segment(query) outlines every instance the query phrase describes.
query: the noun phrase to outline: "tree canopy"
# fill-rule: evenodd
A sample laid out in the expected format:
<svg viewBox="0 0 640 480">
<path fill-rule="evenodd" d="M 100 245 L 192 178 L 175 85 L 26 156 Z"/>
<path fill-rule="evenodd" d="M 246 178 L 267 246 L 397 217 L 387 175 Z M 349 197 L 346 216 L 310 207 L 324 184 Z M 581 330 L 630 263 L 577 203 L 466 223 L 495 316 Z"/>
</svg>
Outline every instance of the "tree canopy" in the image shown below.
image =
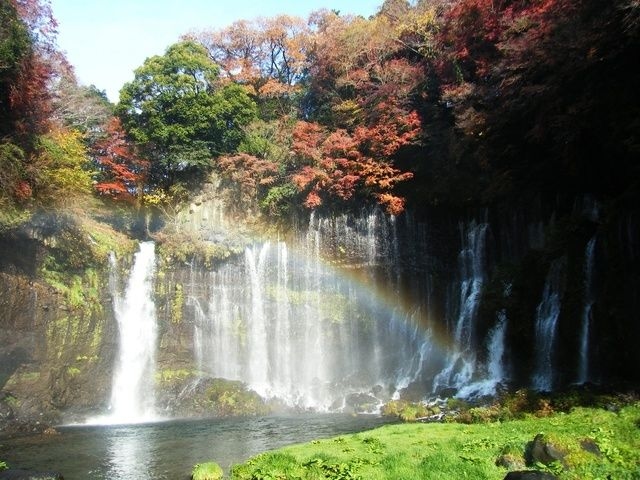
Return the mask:
<svg viewBox="0 0 640 480">
<path fill-rule="evenodd" d="M 78 167 L 92 176 L 96 193 L 102 198 L 132 201 L 154 192 L 162 199 L 215 169 L 235 188 L 236 208 L 259 205 L 266 215 L 287 217 L 294 210 L 378 204 L 394 215 L 410 204 L 474 204 L 491 202 L 529 190 L 615 193 L 631 187 L 638 172 L 638 75 L 635 66 L 640 45 L 640 9 L 635 0 L 384 0 L 378 13 L 367 19 L 322 9 L 303 19 L 286 15 L 239 21 L 227 27 L 191 33 L 159 55 L 147 59 L 121 91 L 119 104 L 114 108 L 97 88 L 79 85 L 71 67 L 55 47 L 55 24 L 47 0 L 0 0 L 0 207 L 26 208 L 51 199 L 51 191 L 84 186 L 84 180 L 46 190 L 42 178 L 60 179 L 59 151 L 68 151 Z"/>
<path fill-rule="evenodd" d="M 256 106 L 240 85 L 219 82 L 219 68 L 209 57 L 205 48 L 191 41 L 185 41 L 170 46 L 164 55 L 149 58 L 135 72 L 135 79 L 122 88 L 117 111 L 123 122 L 124 128 L 134 141 L 140 145 L 143 153 L 151 162 L 151 181 L 168 186 L 180 180 L 208 171 L 214 157 L 235 150 L 242 138 L 242 127 L 255 118 Z"/>
</svg>

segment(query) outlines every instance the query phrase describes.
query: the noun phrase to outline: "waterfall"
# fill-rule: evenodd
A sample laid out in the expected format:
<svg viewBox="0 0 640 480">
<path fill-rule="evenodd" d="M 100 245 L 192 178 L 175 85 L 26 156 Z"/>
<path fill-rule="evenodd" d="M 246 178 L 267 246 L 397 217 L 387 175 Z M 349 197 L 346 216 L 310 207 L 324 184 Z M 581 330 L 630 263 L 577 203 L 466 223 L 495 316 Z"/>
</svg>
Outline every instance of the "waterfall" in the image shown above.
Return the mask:
<svg viewBox="0 0 640 480">
<path fill-rule="evenodd" d="M 557 324 L 561 309 L 562 299 L 564 291 L 566 258 L 562 257 L 552 262 L 543 289 L 542 298 L 536 309 L 535 327 L 535 341 L 536 351 L 535 368 L 532 380 L 532 387 L 537 390 L 548 391 L 552 389 L 554 381 L 554 358 L 557 328 Z"/>
<path fill-rule="evenodd" d="M 437 393 L 438 389 L 445 387 L 461 388 L 470 382 L 475 372 L 475 365 L 476 361 L 474 347 L 477 311 L 485 275 L 485 253 L 488 224 L 484 223 L 477 224 L 474 220 L 466 229 L 461 227 L 463 235 L 462 248 L 458 256 L 459 270 L 459 289 L 458 313 L 453 333 L 453 347 L 446 364 L 442 371 L 435 376 L 433 383 L 433 392 Z"/>
<path fill-rule="evenodd" d="M 584 304 L 582 314 L 582 323 L 580 337 L 578 374 L 577 383 L 582 384 L 586 383 L 590 378 L 589 371 L 589 343 L 591 325 L 592 309 L 595 300 L 594 296 L 593 273 L 594 268 L 596 237 L 594 236 L 588 243 L 585 250 L 584 271 Z"/>
<path fill-rule="evenodd" d="M 155 245 L 151 242 L 140 243 L 140 249 L 135 255 L 134 265 L 127 283 L 124 298 L 121 297 L 114 282 L 111 283 L 115 311 L 119 332 L 119 343 L 117 361 L 113 378 L 110 414 L 101 420 L 106 423 L 135 423 L 153 420 L 156 416 L 154 410 L 154 375 L 155 371 L 156 327 L 155 307 L 152 296 L 153 290 L 153 278 L 155 271 Z"/>
<path fill-rule="evenodd" d="M 378 211 L 355 219 L 344 216 L 322 218 L 312 215 L 308 228 L 297 240 L 259 243 L 247 247 L 243 256 L 208 273 L 206 299 L 192 291 L 187 301 L 194 309 L 194 346 L 197 363 L 205 376 L 242 381 L 265 398 L 276 398 L 290 406 L 321 411 L 341 409 L 353 398 L 366 398 L 373 408 L 417 379 L 430 349 L 430 338 L 419 325 L 421 313 L 417 310 L 406 312 L 398 302 L 395 283 L 386 280 L 395 278 L 393 253 L 397 248 L 394 221 Z"/>
<path fill-rule="evenodd" d="M 506 379 L 505 368 L 505 358 L 504 360 L 507 322 L 507 318 L 506 311 L 502 310 L 497 313 L 497 321 L 495 325 L 488 334 L 487 341 L 487 354 L 486 379 L 464 386 L 458 391 L 457 396 L 461 398 L 471 398 L 492 395 L 496 393 L 496 387 Z"/>
</svg>

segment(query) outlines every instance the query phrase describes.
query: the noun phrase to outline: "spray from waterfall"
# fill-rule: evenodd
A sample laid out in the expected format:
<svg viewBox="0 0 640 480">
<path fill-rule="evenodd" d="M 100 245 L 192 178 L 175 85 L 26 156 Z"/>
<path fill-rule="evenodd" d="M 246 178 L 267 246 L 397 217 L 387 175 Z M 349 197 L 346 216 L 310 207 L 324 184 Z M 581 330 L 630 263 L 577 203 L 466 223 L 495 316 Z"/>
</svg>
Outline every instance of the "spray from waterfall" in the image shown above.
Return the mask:
<svg viewBox="0 0 640 480">
<path fill-rule="evenodd" d="M 208 298 L 186 298 L 195 315 L 195 354 L 200 369 L 208 377 L 243 381 L 264 398 L 276 398 L 290 406 L 320 411 L 339 410 L 353 398 L 371 405 L 373 411 L 384 397 L 388 399 L 399 389 L 418 379 L 431 340 L 419 326 L 419 311 L 409 313 L 380 301 L 372 287 L 377 281 L 395 278 L 393 252 L 398 250 L 394 222 L 380 212 L 369 212 L 361 217 L 340 216 L 325 218 L 312 215 L 308 228 L 296 241 L 257 243 L 247 248 L 244 256 L 209 273 Z M 326 258 L 332 251 L 339 267 L 328 266 Z M 350 276 L 355 270 L 361 273 L 357 282 Z M 296 249 L 302 249 L 308 254 L 296 255 Z"/>
</svg>

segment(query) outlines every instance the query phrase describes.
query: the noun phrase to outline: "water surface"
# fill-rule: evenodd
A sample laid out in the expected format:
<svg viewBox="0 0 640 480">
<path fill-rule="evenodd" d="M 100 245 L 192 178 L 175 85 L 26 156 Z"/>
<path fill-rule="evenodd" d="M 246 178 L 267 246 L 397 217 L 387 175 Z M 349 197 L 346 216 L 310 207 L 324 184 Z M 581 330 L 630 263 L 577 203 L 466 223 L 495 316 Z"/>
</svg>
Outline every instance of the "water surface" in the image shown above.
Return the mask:
<svg viewBox="0 0 640 480">
<path fill-rule="evenodd" d="M 129 480 L 166 479 L 175 480 L 188 479 L 194 463 L 216 460 L 227 472 L 229 467 L 261 452 L 290 444 L 365 430 L 384 424 L 387 420 L 374 416 L 360 416 L 317 414 L 300 415 L 251 418 L 181 420 L 139 425 L 58 427 L 60 435 L 27 437 L 1 441 L 0 456 L 10 467 L 38 470 L 53 470 L 61 472 L 67 480 Z"/>
</svg>

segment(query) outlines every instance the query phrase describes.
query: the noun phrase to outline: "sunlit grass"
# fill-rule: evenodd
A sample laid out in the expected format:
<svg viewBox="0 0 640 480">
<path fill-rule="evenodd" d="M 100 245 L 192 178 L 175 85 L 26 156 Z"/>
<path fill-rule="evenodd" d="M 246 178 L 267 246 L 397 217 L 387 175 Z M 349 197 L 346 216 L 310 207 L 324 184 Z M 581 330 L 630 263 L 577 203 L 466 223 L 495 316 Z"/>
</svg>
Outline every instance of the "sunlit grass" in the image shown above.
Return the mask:
<svg viewBox="0 0 640 480">
<path fill-rule="evenodd" d="M 538 433 L 544 433 L 552 443 L 566 453 L 567 470 L 561 471 L 556 464 L 549 467 L 537 466 L 555 472 L 560 479 L 583 480 L 611 478 L 622 480 L 640 479 L 640 405 L 627 406 L 617 413 L 600 409 L 578 408 L 567 414 L 555 414 L 545 418 L 529 416 L 521 420 L 483 424 L 464 425 L 455 423 L 433 424 L 414 423 L 389 425 L 367 432 L 293 446 L 260 455 L 232 469 L 231 479 L 326 479 L 415 480 L 420 479 L 447 480 L 454 479 L 503 480 L 508 470 L 495 464 L 497 459 L 502 453 L 523 457 L 526 446 Z M 594 440 L 601 450 L 600 456 L 582 449 L 581 442 L 588 439 Z"/>
</svg>

